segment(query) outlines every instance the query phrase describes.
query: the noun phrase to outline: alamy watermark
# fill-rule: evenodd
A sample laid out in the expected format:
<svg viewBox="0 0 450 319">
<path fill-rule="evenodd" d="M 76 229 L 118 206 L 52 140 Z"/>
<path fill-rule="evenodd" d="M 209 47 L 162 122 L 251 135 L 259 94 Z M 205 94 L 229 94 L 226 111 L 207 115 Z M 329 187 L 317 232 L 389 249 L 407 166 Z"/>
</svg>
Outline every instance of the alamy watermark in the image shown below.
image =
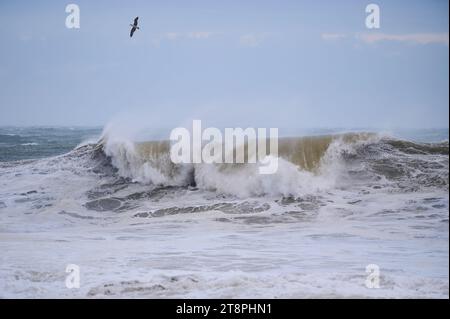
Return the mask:
<svg viewBox="0 0 450 319">
<path fill-rule="evenodd" d="M 259 164 L 258 169 L 260 174 L 274 174 L 278 169 L 278 128 L 270 128 L 267 135 L 267 128 L 248 128 L 244 129 L 240 128 L 225 128 L 224 134 L 217 128 L 209 127 L 202 131 L 201 120 L 194 120 L 192 124 L 192 132 L 183 127 L 179 127 L 172 130 L 170 136 L 171 145 L 170 152 L 171 161 L 176 164 L 194 164 L 205 163 L 210 164 L 231 163 L 250 163 Z"/>
<path fill-rule="evenodd" d="M 65 12 L 70 14 L 66 17 L 65 24 L 67 29 L 79 29 L 80 27 L 80 9 L 78 5 L 76 4 L 68 4 L 65 9 Z"/>
<path fill-rule="evenodd" d="M 375 4 L 372 3 L 367 5 L 365 10 L 368 14 L 365 21 L 365 24 L 368 29 L 379 29 L 380 27 L 380 9 L 379 5 Z"/>
<path fill-rule="evenodd" d="M 366 287 L 370 289 L 376 289 L 380 288 L 380 269 L 378 265 L 374 264 L 370 264 L 366 266 L 366 273 L 368 274 L 366 278 L 365 283 Z"/>
<path fill-rule="evenodd" d="M 68 273 L 68 274 L 65 281 L 66 288 L 71 289 L 77 288 L 76 289 L 80 288 L 80 268 L 78 265 L 74 264 L 68 264 L 66 267 L 66 273 Z"/>
</svg>

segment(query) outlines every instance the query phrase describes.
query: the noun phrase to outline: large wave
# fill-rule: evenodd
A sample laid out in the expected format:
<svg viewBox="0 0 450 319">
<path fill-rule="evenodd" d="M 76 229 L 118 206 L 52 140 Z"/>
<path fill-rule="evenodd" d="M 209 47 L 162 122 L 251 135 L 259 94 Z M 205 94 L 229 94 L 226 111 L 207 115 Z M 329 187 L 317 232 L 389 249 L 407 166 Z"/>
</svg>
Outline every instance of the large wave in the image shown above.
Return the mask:
<svg viewBox="0 0 450 319">
<path fill-rule="evenodd" d="M 133 142 L 132 140 L 104 133 L 99 144 L 100 148 L 109 159 L 119 175 L 139 183 L 169 186 L 195 186 L 199 188 L 244 197 L 251 196 L 300 194 L 310 191 L 333 188 L 345 182 L 355 182 L 355 179 L 361 178 L 408 183 L 413 186 L 414 182 L 424 185 L 448 187 L 448 142 L 433 144 L 424 144 L 394 139 L 371 133 L 354 133 L 320 136 L 281 138 L 279 142 L 279 163 L 277 173 L 269 175 L 259 174 L 258 165 L 250 163 L 238 164 L 174 164 L 170 158 L 170 142 L 166 141 Z"/>
</svg>

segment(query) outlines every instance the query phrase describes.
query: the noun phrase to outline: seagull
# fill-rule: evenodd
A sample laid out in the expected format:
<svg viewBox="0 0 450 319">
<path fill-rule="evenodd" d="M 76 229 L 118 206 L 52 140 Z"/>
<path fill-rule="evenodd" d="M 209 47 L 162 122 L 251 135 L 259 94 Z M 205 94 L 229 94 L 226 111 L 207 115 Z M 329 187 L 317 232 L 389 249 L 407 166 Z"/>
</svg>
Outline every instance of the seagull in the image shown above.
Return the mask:
<svg viewBox="0 0 450 319">
<path fill-rule="evenodd" d="M 138 18 L 140 17 L 136 17 L 134 20 L 134 23 L 129 25 L 132 27 L 132 28 L 130 32 L 130 36 L 131 38 L 136 30 L 137 28 L 138 30 L 141 29 L 137 26 L 138 24 Z"/>
</svg>

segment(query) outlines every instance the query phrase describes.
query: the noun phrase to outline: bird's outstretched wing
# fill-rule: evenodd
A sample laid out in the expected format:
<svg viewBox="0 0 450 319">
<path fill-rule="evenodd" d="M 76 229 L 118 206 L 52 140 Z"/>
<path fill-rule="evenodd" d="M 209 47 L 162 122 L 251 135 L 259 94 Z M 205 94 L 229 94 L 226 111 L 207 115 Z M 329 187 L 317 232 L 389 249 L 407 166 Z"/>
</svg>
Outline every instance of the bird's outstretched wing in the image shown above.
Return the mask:
<svg viewBox="0 0 450 319">
<path fill-rule="evenodd" d="M 134 20 L 134 26 L 137 26 L 138 25 L 138 21 L 139 17 L 136 17 Z"/>
<path fill-rule="evenodd" d="M 133 27 L 130 32 L 130 37 L 132 37 L 136 29 L 136 27 Z"/>
</svg>

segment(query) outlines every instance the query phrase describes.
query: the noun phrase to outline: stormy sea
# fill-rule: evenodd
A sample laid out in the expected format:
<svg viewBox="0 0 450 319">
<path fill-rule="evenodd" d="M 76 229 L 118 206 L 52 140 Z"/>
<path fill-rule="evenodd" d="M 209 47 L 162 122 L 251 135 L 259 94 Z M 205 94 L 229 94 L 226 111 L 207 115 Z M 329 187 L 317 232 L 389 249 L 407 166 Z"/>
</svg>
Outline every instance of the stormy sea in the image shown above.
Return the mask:
<svg viewBox="0 0 450 319">
<path fill-rule="evenodd" d="M 0 131 L 0 298 L 130 298 L 434 298 L 449 298 L 449 130 L 413 130 L 395 131 L 322 129 L 279 138 L 279 170 L 273 175 L 261 175 L 253 164 L 205 164 L 175 165 L 170 160 L 168 142 L 163 140 L 131 140 L 103 128 L 65 127 L 2 127 Z M 67 287 L 67 265 L 78 265 L 80 278 L 79 287 Z M 377 285 L 368 285 L 367 279 L 375 274 L 369 269 L 376 269 Z"/>
</svg>

